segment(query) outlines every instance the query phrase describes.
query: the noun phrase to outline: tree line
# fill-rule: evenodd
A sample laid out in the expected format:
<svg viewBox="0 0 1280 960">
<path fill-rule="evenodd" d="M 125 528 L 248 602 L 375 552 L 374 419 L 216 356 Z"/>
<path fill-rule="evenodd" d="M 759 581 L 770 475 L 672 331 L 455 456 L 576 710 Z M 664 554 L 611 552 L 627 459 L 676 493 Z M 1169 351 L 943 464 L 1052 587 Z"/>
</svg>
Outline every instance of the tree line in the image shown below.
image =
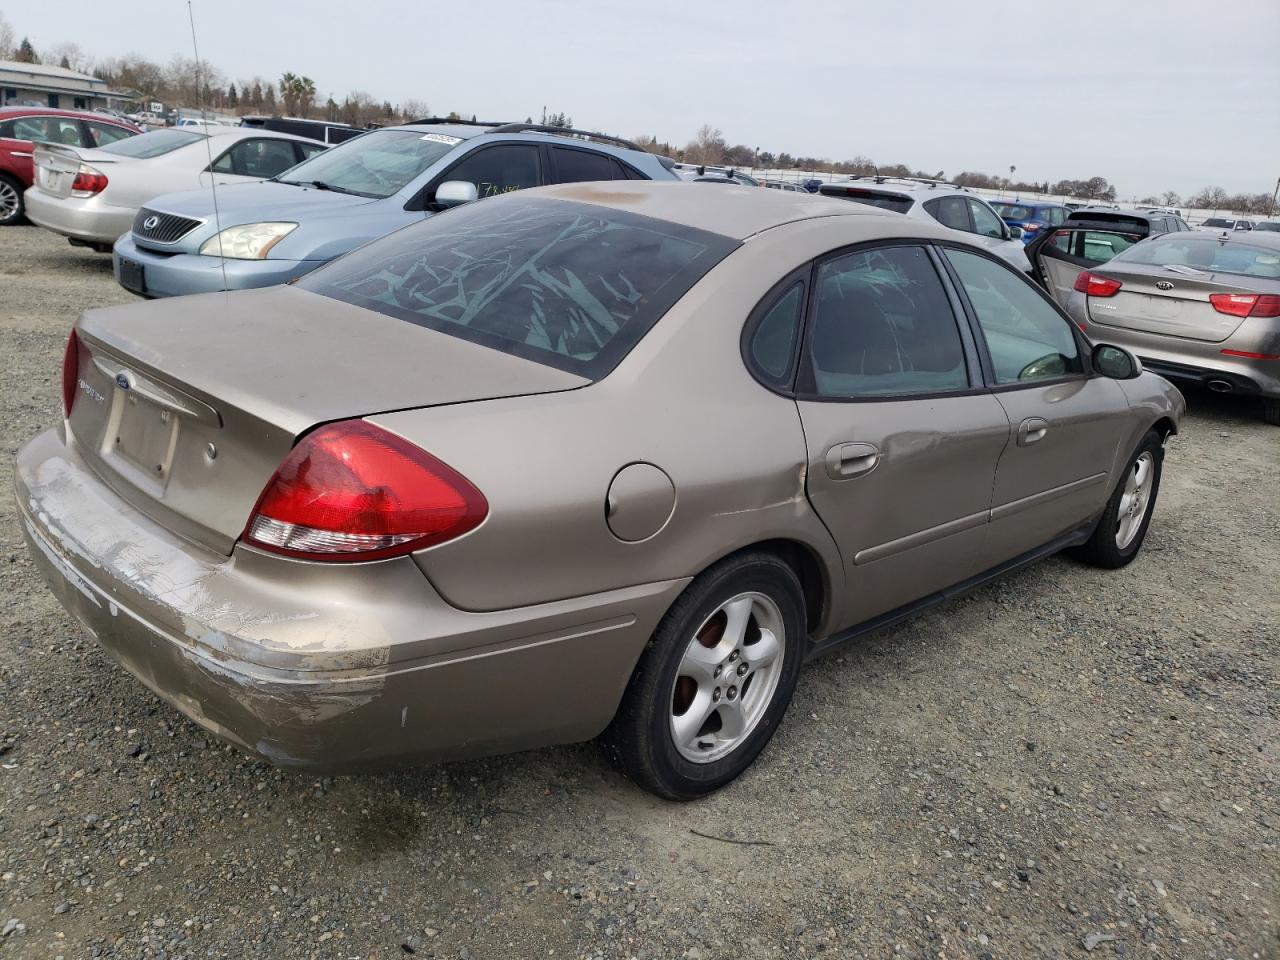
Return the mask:
<svg viewBox="0 0 1280 960">
<path fill-rule="evenodd" d="M 425 100 L 409 99 L 395 104 L 354 89 L 339 100 L 330 95 L 320 102 L 315 80 L 286 70 L 277 81 L 258 75 L 231 80 L 219 68 L 178 55 L 164 65 L 136 54 L 98 59 L 90 57 L 75 43 L 60 43 L 39 53 L 26 36 L 18 40 L 8 21 L 0 13 L 0 58 L 32 63 L 50 63 L 98 77 L 118 90 L 135 93 L 141 101 L 159 101 L 173 107 L 200 108 L 238 115 L 261 114 L 306 117 L 366 127 L 427 117 L 432 114 Z M 839 175 L 892 176 L 948 180 L 944 170 L 923 170 L 904 163 L 878 163 L 863 155 L 839 161 L 728 143 L 720 129 L 705 123 L 683 147 L 646 134 L 633 139 L 642 148 L 684 162 L 756 169 L 790 169 Z M 1012 166 L 1008 177 L 966 170 L 949 179 L 957 185 L 1025 194 L 1064 196 L 1103 202 L 1116 202 L 1117 190 L 1103 176 L 1040 182 L 1015 179 Z M 1184 199 L 1173 191 L 1142 198 L 1141 205 L 1200 208 L 1260 214 L 1269 213 L 1272 197 L 1265 193 L 1229 194 L 1219 186 L 1209 186 Z M 572 127 L 572 118 L 564 112 L 548 112 L 543 107 L 541 124 L 565 128 Z M 448 118 L 462 120 L 465 115 L 450 110 Z"/>
</svg>

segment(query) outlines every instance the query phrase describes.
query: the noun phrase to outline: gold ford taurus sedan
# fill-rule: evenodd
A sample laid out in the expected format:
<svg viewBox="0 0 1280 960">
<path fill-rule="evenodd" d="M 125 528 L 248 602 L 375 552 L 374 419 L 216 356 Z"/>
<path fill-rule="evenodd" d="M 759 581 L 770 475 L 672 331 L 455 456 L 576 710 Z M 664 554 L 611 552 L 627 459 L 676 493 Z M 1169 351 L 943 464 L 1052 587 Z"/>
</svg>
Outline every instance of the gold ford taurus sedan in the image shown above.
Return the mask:
<svg viewBox="0 0 1280 960">
<path fill-rule="evenodd" d="M 199 725 L 278 764 L 333 772 L 509 751 L 600 736 L 611 759 L 640 785 L 669 798 L 698 797 L 741 774 L 774 734 L 808 658 L 999 574 L 1068 547 L 1092 563 L 1119 568 L 1139 551 L 1157 498 L 1164 445 L 1184 410 L 1180 394 L 1121 348 L 1090 344 L 1035 284 L 946 229 L 860 204 L 733 186 L 615 182 L 533 190 L 466 205 L 363 247 L 289 286 L 87 311 L 69 336 L 62 382 L 66 421 L 26 444 L 16 459 L 17 501 L 30 552 L 63 602 L 127 670 Z"/>
</svg>

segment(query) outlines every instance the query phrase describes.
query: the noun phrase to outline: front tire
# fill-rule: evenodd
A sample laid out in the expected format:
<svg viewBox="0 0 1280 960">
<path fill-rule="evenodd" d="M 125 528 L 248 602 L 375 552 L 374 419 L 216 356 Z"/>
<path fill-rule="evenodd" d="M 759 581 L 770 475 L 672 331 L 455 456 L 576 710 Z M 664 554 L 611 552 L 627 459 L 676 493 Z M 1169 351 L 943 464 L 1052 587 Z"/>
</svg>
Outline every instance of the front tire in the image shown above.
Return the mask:
<svg viewBox="0 0 1280 960">
<path fill-rule="evenodd" d="M 1070 552 L 1080 560 L 1102 568 L 1115 569 L 1125 566 L 1136 557 L 1145 539 L 1158 494 L 1163 462 L 1163 439 L 1156 430 L 1149 430 L 1132 456 L 1090 539 Z"/>
<path fill-rule="evenodd" d="M 750 765 L 774 734 L 792 697 L 802 665 L 806 635 L 803 591 L 793 568 L 771 553 L 751 552 L 727 558 L 696 577 L 663 618 L 641 656 L 614 720 L 600 739 L 606 755 L 617 768 L 643 788 L 667 799 L 691 799 L 705 795 L 735 779 Z"/>
<path fill-rule="evenodd" d="M 20 182 L 7 175 L 0 174 L 0 227 L 18 224 L 23 220 L 25 209 L 23 197 L 23 188 Z"/>
</svg>

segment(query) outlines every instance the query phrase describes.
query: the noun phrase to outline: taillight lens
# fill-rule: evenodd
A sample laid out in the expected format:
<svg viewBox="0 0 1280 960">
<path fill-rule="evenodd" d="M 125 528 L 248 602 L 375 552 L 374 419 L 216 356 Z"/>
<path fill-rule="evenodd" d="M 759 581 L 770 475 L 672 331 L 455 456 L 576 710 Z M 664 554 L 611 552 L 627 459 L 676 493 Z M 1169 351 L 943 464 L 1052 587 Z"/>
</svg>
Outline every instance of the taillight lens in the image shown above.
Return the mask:
<svg viewBox="0 0 1280 960">
<path fill-rule="evenodd" d="M 102 173 L 89 165 L 81 164 L 71 187 L 72 194 L 78 197 L 85 197 L 92 196 L 103 191 L 108 186 L 108 178 Z"/>
<path fill-rule="evenodd" d="M 1280 316 L 1280 296 L 1269 295 L 1212 294 L 1209 299 L 1216 312 L 1237 317 L 1256 317 L 1271 318 Z"/>
<path fill-rule="evenodd" d="M 65 417 L 69 417 L 74 403 L 78 378 L 79 354 L 79 339 L 73 327 L 68 337 L 64 351 L 62 374 L 62 398 Z"/>
<path fill-rule="evenodd" d="M 1082 271 L 1075 280 L 1074 289 L 1078 292 L 1085 293 L 1089 296 L 1102 297 L 1112 297 L 1120 290 L 1122 285 L 1120 281 L 1094 274 L 1088 271 Z"/>
<path fill-rule="evenodd" d="M 243 535 L 246 542 L 276 553 L 305 559 L 328 561 L 363 561 L 401 555 L 456 538 L 478 526 L 488 514 L 488 502 L 471 483 L 447 465 L 404 439 L 360 419 L 327 425 L 308 435 L 290 452 L 261 495 Z"/>
<path fill-rule="evenodd" d="M 1042 222 L 1032 221 L 1026 223 L 1023 228 L 1024 233 L 1034 233 L 1042 229 L 1046 225 Z"/>
</svg>

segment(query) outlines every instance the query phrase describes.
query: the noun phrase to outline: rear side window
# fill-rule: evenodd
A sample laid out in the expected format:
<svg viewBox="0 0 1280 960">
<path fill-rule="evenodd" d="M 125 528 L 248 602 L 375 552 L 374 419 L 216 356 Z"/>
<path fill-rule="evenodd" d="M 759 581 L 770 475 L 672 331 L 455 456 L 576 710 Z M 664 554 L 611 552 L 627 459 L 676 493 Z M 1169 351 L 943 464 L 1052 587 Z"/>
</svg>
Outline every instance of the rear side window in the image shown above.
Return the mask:
<svg viewBox="0 0 1280 960">
<path fill-rule="evenodd" d="M 914 202 L 913 197 L 863 188 L 847 187 L 836 185 L 823 185 L 819 192 L 825 196 L 847 199 L 900 213 L 905 213 L 910 210 Z"/>
<path fill-rule="evenodd" d="M 370 243 L 303 278 L 298 285 L 313 292 L 593 379 L 604 376 L 703 275 L 740 244 L 728 237 L 601 206 L 515 195 L 500 202 L 464 205 Z"/>
<path fill-rule="evenodd" d="M 799 330 L 801 314 L 804 306 L 804 283 L 798 280 L 792 284 L 766 309 L 751 335 L 750 344 L 750 359 L 766 381 L 776 386 L 782 386 L 789 380 L 796 338 Z"/>
<path fill-rule="evenodd" d="M 613 158 L 590 151 L 557 147 L 553 149 L 557 183 L 597 181 L 607 181 L 616 178 Z"/>
<path fill-rule="evenodd" d="M 1016 204 L 1006 203 L 993 203 L 992 206 L 1001 217 L 1014 220 L 1030 220 L 1036 218 L 1036 211 L 1031 207 Z"/>
<path fill-rule="evenodd" d="M 925 201 L 924 208 L 937 221 L 950 228 L 967 232 L 971 232 L 971 227 L 967 205 L 963 197 L 955 196 L 948 196 Z"/>
<path fill-rule="evenodd" d="M 982 330 L 998 384 L 1019 384 L 1081 373 L 1083 368 L 1076 342 L 1067 322 L 1026 280 L 1009 268 L 986 257 L 947 247 L 944 252 L 958 275 Z"/>
<path fill-rule="evenodd" d="M 928 394 L 967 389 L 967 370 L 956 318 L 936 270 L 923 247 L 897 246 L 849 254 L 823 263 L 818 270 L 808 349 L 812 380 L 810 393 L 833 398 L 856 398 Z"/>
<path fill-rule="evenodd" d="M 255 138 L 244 140 L 234 145 L 215 161 L 212 169 L 217 172 L 264 179 L 277 176 L 297 164 L 293 142 L 281 139 Z"/>
</svg>

